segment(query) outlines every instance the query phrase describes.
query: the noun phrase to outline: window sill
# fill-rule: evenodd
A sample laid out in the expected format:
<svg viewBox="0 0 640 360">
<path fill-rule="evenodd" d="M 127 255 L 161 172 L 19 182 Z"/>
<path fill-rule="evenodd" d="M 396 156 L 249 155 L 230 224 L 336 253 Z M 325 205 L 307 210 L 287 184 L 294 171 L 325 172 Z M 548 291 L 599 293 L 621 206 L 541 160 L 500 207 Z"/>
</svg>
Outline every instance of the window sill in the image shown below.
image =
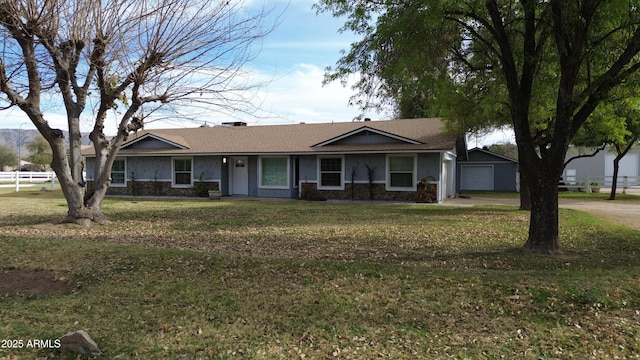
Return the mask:
<svg viewBox="0 0 640 360">
<path fill-rule="evenodd" d="M 417 189 L 412 187 L 386 187 L 385 190 L 388 191 L 408 192 L 415 191 L 413 192 L 417 191 Z"/>
<path fill-rule="evenodd" d="M 339 186 L 331 187 L 325 186 L 321 187 L 319 186 L 318 185 L 317 190 L 345 190 L 345 187 L 343 186 Z"/>
<path fill-rule="evenodd" d="M 259 189 L 264 189 L 281 190 L 288 190 L 291 188 L 288 186 L 259 186 Z"/>
</svg>

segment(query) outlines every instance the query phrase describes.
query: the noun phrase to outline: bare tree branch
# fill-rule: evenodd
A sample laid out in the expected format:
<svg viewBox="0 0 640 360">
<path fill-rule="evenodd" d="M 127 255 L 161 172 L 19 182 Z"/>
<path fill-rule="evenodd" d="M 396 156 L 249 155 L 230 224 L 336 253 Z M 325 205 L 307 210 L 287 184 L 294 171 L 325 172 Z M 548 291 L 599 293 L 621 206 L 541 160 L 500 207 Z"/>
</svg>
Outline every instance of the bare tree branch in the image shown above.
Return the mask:
<svg viewBox="0 0 640 360">
<path fill-rule="evenodd" d="M 111 167 L 120 146 L 130 133 L 141 129 L 145 124 L 141 112 L 154 113 L 170 105 L 172 109 L 195 102 L 225 111 L 247 111 L 247 97 L 242 93 L 259 85 L 245 82 L 242 78 L 244 65 L 255 57 L 255 45 L 274 28 L 275 24 L 264 26 L 269 10 L 264 8 L 252 13 L 245 8 L 242 0 L 209 0 L 0 0 L 0 38 L 3 47 L 0 51 L 0 103 L 3 107 L 19 106 L 29 117 L 50 144 L 54 153 L 52 166 L 59 178 L 69 205 L 69 218 L 101 216 L 99 205 L 109 185 Z M 87 193 L 83 177 L 84 164 L 81 152 L 80 116 L 92 110 L 93 130 L 90 135 L 96 154 L 95 187 Z M 69 135 L 67 148 L 58 130 L 50 127 L 41 103 L 43 93 L 56 98 L 66 111 Z M 119 116 L 117 133 L 111 139 L 104 133 L 106 115 L 113 112 Z M 88 104 L 94 104 L 92 109 L 86 109 Z"/>
</svg>

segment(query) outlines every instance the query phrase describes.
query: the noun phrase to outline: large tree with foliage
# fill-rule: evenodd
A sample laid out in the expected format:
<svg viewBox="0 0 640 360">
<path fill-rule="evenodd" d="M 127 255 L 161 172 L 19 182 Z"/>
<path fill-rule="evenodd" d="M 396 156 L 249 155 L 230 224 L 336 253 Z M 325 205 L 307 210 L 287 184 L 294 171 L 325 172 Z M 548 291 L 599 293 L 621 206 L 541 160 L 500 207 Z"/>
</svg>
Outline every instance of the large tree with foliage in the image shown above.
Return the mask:
<svg viewBox="0 0 640 360">
<path fill-rule="evenodd" d="M 433 106 L 453 124 L 464 130 L 510 123 L 515 132 L 521 171 L 530 191 L 531 211 L 529 234 L 524 249 L 538 252 L 559 253 L 558 233 L 558 183 L 562 174 L 565 155 L 571 140 L 597 106 L 617 86 L 635 76 L 640 66 L 640 2 L 627 0 L 537 1 L 460 0 L 453 1 L 431 0 L 408 1 L 322 0 L 318 6 L 319 11 L 330 11 L 336 16 L 347 16 L 343 30 L 353 31 L 362 36 L 326 75 L 329 81 L 355 74 L 361 75 L 356 87 L 361 95 L 359 104 L 365 108 L 378 99 L 390 100 L 423 98 L 433 101 Z"/>
<path fill-rule="evenodd" d="M 14 166 L 18 164 L 18 157 L 15 153 L 10 147 L 6 146 L 0 146 L 0 170 L 1 172 L 4 167 L 7 167 Z"/>
<path fill-rule="evenodd" d="M 29 151 L 29 155 L 28 159 L 31 163 L 39 165 L 42 171 L 45 171 L 48 164 L 50 164 L 52 160 L 51 148 L 44 137 L 43 138 L 40 134 L 27 144 L 27 150 Z"/>
<path fill-rule="evenodd" d="M 615 200 L 616 195 L 620 161 L 640 141 L 640 99 L 637 95 L 637 84 L 632 84 L 632 87 L 626 86 L 615 91 L 611 99 L 600 104 L 572 141 L 572 144 L 578 147 L 596 149 L 588 154 L 574 156 L 567 160 L 566 164 L 576 158 L 592 156 L 607 147 L 615 153 L 613 164 L 613 177 L 609 200 Z"/>
<path fill-rule="evenodd" d="M 251 14 L 245 11 L 242 1 L 174 0 L 135 1 L 81 0 L 0 0 L 0 38 L 3 44 L 0 56 L 0 104 L 4 108 L 16 106 L 26 114 L 49 144 L 53 154 L 52 166 L 59 180 L 69 208 L 66 222 L 107 221 L 100 207 L 110 181 L 111 166 L 121 145 L 131 133 L 142 128 L 149 114 L 176 108 L 167 105 L 188 105 L 192 112 L 205 105 L 209 111 L 216 109 L 223 111 L 247 110 L 244 90 L 252 86 L 241 75 L 242 66 L 253 57 L 252 45 L 265 36 L 271 28 L 263 26 L 266 10 Z M 80 116 L 94 125 L 90 135 L 96 156 L 93 188 L 88 189 L 83 177 L 84 165 L 81 149 Z M 69 140 L 65 142 L 63 131 L 50 127 L 46 112 L 52 104 L 62 104 L 66 113 Z M 105 123 L 108 118 L 116 124 L 117 132 L 112 138 L 105 135 Z"/>
</svg>

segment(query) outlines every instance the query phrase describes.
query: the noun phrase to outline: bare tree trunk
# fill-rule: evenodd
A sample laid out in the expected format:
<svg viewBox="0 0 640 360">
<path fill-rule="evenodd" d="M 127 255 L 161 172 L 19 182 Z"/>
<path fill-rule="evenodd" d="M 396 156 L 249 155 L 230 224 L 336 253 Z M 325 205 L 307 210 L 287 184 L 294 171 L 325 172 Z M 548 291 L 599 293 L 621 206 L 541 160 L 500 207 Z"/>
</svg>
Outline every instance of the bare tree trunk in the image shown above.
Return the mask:
<svg viewBox="0 0 640 360">
<path fill-rule="evenodd" d="M 628 140 L 627 145 L 622 151 L 619 145 L 615 145 L 617 155 L 615 158 L 613 163 L 614 167 L 614 171 L 613 175 L 611 191 L 610 195 L 609 200 L 615 200 L 616 193 L 617 187 L 617 181 L 619 169 L 619 163 L 621 159 L 625 156 L 636 143 L 639 137 L 635 136 Z"/>
<path fill-rule="evenodd" d="M 84 187 L 85 183 L 83 176 L 83 173 L 85 169 L 84 159 L 81 153 L 82 147 L 81 139 L 82 135 L 80 131 L 80 111 L 74 111 L 74 114 L 71 114 L 68 121 L 69 125 L 68 127 L 69 131 L 69 153 L 72 178 Z"/>
<path fill-rule="evenodd" d="M 520 171 L 520 210 L 531 210 L 531 194 L 529 186 L 527 181 L 526 176 L 522 169 Z"/>
<path fill-rule="evenodd" d="M 143 116 L 137 113 L 145 108 L 150 114 L 169 103 L 185 105 L 197 104 L 226 112 L 247 111 L 257 108 L 246 91 L 258 89 L 260 84 L 239 84 L 235 79 L 243 74 L 239 70 L 255 56 L 251 48 L 274 28 L 261 25 L 270 13 L 267 9 L 248 14 L 242 2 L 221 1 L 163 0 L 155 2 L 38 1 L 34 0 L 0 1 L 0 36 L 3 45 L 0 60 L 0 102 L 8 107 L 16 106 L 23 110 L 50 145 L 53 153 L 51 166 L 56 173 L 68 205 L 68 213 L 63 221 L 86 224 L 107 222 L 100 206 L 110 184 L 111 170 L 119 149 L 129 134 L 143 128 Z M 94 144 L 96 160 L 93 185 L 88 189 L 84 177 L 85 166 L 81 145 L 80 118 L 89 100 L 98 106 L 93 109 L 94 127 L 90 137 Z M 62 130 L 52 129 L 43 112 L 40 100 L 44 93 L 52 94 L 56 104 L 64 104 L 67 120 L 68 148 Z M 116 137 L 107 140 L 104 123 L 107 114 L 115 110 L 118 118 Z"/>
<path fill-rule="evenodd" d="M 519 189 L 520 197 L 520 210 L 531 210 L 531 195 L 530 188 L 528 180 L 526 167 L 522 165 L 523 156 L 518 149 L 519 153 L 518 157 L 519 159 L 519 163 L 518 170 L 519 168 L 520 186 L 520 191 Z"/>
<path fill-rule="evenodd" d="M 51 165 L 57 176 L 68 206 L 67 216 L 60 221 L 62 223 L 74 223 L 86 226 L 93 222 L 100 223 L 104 223 L 108 222 L 105 216 L 100 209 L 100 201 L 96 202 L 85 202 L 86 186 L 83 176 L 83 169 L 80 167 L 75 176 L 72 169 L 76 167 L 71 165 L 69 161 L 71 157 L 66 155 L 66 149 L 63 134 L 61 130 L 40 126 L 39 130 L 48 141 L 52 148 L 53 155 Z"/>
<path fill-rule="evenodd" d="M 617 182 L 619 170 L 619 161 L 623 158 L 619 155 L 614 159 L 613 164 L 613 176 L 612 180 L 611 191 L 608 200 L 615 200 L 617 188 Z"/>
<path fill-rule="evenodd" d="M 530 215 L 528 238 L 523 247 L 523 251 L 550 254 L 561 253 L 559 246 L 559 231 L 558 186 L 564 167 L 564 156 L 568 142 L 556 144 L 557 148 L 552 151 L 546 151 L 539 155 L 525 129 L 519 128 L 516 135 L 520 137 L 519 150 L 519 161 L 523 183 L 528 189 L 528 197 L 524 200 L 528 200 Z"/>
<path fill-rule="evenodd" d="M 530 182 L 532 191 L 530 223 L 528 239 L 522 250 L 542 253 L 553 254 L 562 253 L 559 249 L 558 232 L 559 234 L 558 187 L 559 177 L 551 176 L 551 173 L 545 173 L 539 181 Z"/>
</svg>

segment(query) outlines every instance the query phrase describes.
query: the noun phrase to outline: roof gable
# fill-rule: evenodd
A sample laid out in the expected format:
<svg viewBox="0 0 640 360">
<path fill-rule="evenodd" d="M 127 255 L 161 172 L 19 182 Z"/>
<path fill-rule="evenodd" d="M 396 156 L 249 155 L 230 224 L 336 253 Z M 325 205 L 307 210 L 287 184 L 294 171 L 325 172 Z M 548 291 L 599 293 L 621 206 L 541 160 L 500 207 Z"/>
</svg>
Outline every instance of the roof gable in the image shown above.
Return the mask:
<svg viewBox="0 0 640 360">
<path fill-rule="evenodd" d="M 128 150 L 141 149 L 180 149 L 184 150 L 189 148 L 188 144 L 182 137 L 176 136 L 170 136 L 148 133 L 145 134 L 122 145 L 121 149 L 130 149 Z"/>
<path fill-rule="evenodd" d="M 268 154 L 355 153 L 414 152 L 432 152 L 436 151 L 466 154 L 466 145 L 459 148 L 460 142 L 457 135 L 446 132 L 444 124 L 439 118 L 424 118 L 422 119 L 404 119 L 363 122 L 346 122 L 302 124 L 239 126 L 221 126 L 190 128 L 156 129 L 143 130 L 131 135 L 130 140 L 122 146 L 120 156 L 155 156 L 228 155 L 241 154 L 245 155 Z M 92 147 L 82 151 L 85 156 L 96 156 Z"/>
<path fill-rule="evenodd" d="M 469 151 L 469 161 L 473 161 L 477 162 L 484 161 L 506 161 L 516 163 L 519 161 L 506 156 L 501 155 L 485 149 L 479 148 L 475 148 L 470 150 Z"/>
<path fill-rule="evenodd" d="M 377 144 L 414 144 L 412 145 L 422 144 L 421 142 L 381 130 L 372 128 L 367 126 L 362 127 L 316 144 L 312 147 L 320 147 L 330 145 L 354 145 Z"/>
</svg>

